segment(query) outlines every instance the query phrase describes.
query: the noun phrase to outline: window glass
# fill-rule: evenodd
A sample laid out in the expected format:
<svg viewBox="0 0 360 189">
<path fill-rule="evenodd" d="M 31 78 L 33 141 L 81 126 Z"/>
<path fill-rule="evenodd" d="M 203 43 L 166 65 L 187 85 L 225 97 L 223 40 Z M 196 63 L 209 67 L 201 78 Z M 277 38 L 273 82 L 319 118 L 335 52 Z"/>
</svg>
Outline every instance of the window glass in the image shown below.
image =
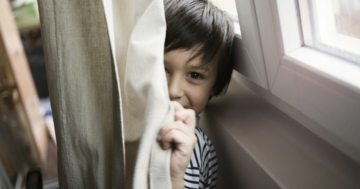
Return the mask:
<svg viewBox="0 0 360 189">
<path fill-rule="evenodd" d="M 299 4 L 305 45 L 312 46 L 316 48 L 356 63 L 360 63 L 360 0 L 299 0 Z"/>
</svg>

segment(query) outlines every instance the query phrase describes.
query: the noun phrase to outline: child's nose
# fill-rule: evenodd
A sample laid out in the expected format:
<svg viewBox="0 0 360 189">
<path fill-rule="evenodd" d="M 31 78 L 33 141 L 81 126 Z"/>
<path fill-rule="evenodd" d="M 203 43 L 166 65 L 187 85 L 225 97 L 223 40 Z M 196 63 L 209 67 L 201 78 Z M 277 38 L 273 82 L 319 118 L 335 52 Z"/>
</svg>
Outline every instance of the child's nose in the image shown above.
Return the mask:
<svg viewBox="0 0 360 189">
<path fill-rule="evenodd" d="M 168 80 L 168 87 L 170 100 L 175 100 L 180 98 L 184 95 L 184 91 L 183 91 L 181 78 L 172 78 L 172 80 L 171 78 L 169 82 Z"/>
</svg>

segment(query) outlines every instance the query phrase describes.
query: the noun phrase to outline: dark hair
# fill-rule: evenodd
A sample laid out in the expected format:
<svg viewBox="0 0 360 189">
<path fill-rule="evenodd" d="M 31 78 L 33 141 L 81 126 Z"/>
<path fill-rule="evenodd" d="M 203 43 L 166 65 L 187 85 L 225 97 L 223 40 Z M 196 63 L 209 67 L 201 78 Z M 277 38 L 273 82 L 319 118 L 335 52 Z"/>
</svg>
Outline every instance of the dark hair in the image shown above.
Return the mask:
<svg viewBox="0 0 360 189">
<path fill-rule="evenodd" d="M 227 13 L 219 9 L 207 0 L 164 0 L 165 12 L 167 27 L 165 43 L 165 53 L 175 50 L 181 49 L 188 50 L 195 48 L 198 51 L 191 57 L 189 61 L 201 55 L 202 62 L 200 63 L 205 66 L 215 63 L 217 67 L 216 80 L 214 86 L 214 96 L 218 96 L 226 91 L 230 81 L 233 67 L 232 54 L 232 46 L 234 34 L 234 28 L 231 20 Z"/>
</svg>

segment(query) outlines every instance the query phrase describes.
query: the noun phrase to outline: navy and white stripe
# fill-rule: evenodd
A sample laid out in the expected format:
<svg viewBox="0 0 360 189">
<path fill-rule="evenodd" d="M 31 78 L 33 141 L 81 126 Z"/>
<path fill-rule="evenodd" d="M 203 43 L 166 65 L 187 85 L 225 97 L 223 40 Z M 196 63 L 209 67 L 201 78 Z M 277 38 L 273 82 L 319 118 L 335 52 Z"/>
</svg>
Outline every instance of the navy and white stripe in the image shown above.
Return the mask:
<svg viewBox="0 0 360 189">
<path fill-rule="evenodd" d="M 185 186 L 186 189 L 210 189 L 215 188 L 216 181 L 217 175 L 217 162 L 215 150 L 209 138 L 202 131 L 197 124 L 195 131 L 197 138 L 197 142 L 194 149 L 190 162 L 187 168 L 184 176 Z M 197 119 L 199 120 L 199 116 Z"/>
</svg>

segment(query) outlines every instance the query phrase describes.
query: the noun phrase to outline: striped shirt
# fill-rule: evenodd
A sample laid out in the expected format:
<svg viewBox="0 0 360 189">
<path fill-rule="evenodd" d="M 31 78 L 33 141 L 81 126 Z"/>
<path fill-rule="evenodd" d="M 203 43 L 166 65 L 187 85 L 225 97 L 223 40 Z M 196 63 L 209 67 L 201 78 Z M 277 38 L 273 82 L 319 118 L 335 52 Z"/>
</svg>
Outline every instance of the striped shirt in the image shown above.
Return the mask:
<svg viewBox="0 0 360 189">
<path fill-rule="evenodd" d="M 210 189 L 215 188 L 216 181 L 217 175 L 217 162 L 215 150 L 210 140 L 203 132 L 198 125 L 199 117 L 197 117 L 197 125 L 195 131 L 197 138 L 197 142 L 194 149 L 190 162 L 187 168 L 184 176 L 185 186 L 186 189 Z"/>
</svg>

